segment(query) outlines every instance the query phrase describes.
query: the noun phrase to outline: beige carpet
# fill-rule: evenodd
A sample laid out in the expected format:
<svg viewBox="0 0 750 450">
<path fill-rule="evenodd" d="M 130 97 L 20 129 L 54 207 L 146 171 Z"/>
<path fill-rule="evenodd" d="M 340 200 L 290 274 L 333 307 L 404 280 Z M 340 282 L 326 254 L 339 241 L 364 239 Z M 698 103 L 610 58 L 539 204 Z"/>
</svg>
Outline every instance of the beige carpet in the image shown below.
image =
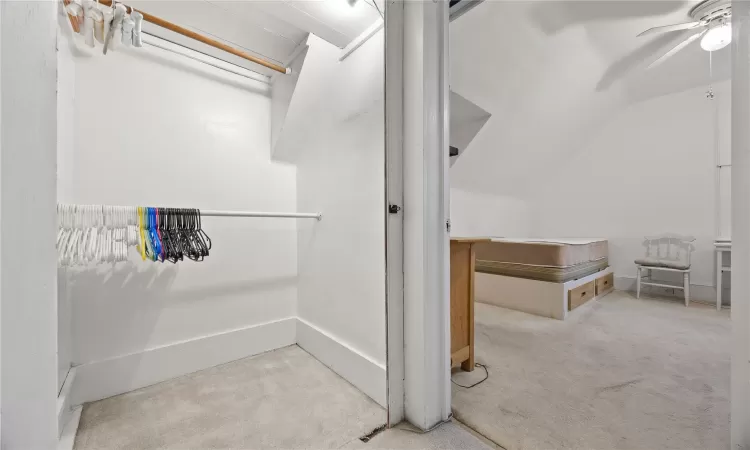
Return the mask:
<svg viewBox="0 0 750 450">
<path fill-rule="evenodd" d="M 122 395 L 85 405 L 75 444 L 76 450 L 139 449 L 189 449 L 340 448 L 386 422 L 385 410 L 296 345 L 209 369 Z"/>
<path fill-rule="evenodd" d="M 730 318 L 728 309 L 717 313 L 712 307 L 693 304 L 686 309 L 680 300 L 636 299 L 631 294 L 616 291 L 563 322 L 483 304 L 476 304 L 476 343 L 477 361 L 488 365 L 490 376 L 486 382 L 469 390 L 453 386 L 453 408 L 456 418 L 507 449 L 696 449 L 729 449 Z M 485 373 L 480 369 L 473 372 L 454 375 L 454 380 L 467 385 Z"/>
</svg>

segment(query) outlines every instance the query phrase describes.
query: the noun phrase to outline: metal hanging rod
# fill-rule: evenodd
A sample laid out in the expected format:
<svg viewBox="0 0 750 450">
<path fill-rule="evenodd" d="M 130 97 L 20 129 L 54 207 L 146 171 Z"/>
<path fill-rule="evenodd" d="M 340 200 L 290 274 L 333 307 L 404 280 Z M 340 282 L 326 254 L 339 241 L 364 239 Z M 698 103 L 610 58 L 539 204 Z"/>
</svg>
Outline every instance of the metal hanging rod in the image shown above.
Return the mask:
<svg viewBox="0 0 750 450">
<path fill-rule="evenodd" d="M 188 58 L 201 63 L 248 79 L 262 83 L 269 84 L 269 77 L 260 73 L 251 70 L 233 63 L 199 51 L 187 47 L 179 43 L 165 39 L 144 31 L 142 34 L 149 37 L 149 39 L 144 39 L 143 44 L 147 45 Z M 213 60 L 220 61 L 229 65 L 237 67 L 243 71 L 247 71 L 247 74 L 213 63 L 209 60 L 202 59 L 183 52 L 178 51 L 158 43 L 158 41 L 163 41 L 186 49 L 204 56 Z"/>
<path fill-rule="evenodd" d="M 201 217 L 244 217 L 267 218 L 292 218 L 313 219 L 322 220 L 322 213 L 295 213 L 273 212 L 238 211 L 220 210 L 209 210 L 199 209 Z M 69 204 L 58 204 L 58 206 L 63 205 L 73 206 Z M 125 208 L 121 206 L 116 206 L 116 208 Z"/>
<path fill-rule="evenodd" d="M 137 11 L 142 14 L 144 20 L 153 24 L 198 41 L 231 54 L 281 73 L 286 74 L 292 73 L 290 69 L 268 61 L 239 50 L 213 39 L 211 39 L 193 31 L 142 11 L 123 4 L 127 9 L 128 12 Z M 113 0 L 99 0 L 99 3 L 108 6 L 112 6 Z"/>
<path fill-rule="evenodd" d="M 200 211 L 201 216 L 226 217 L 250 217 L 273 218 L 307 218 L 321 220 L 322 218 L 322 213 L 290 213 L 268 212 L 233 211 L 211 210 L 200 210 Z"/>
</svg>

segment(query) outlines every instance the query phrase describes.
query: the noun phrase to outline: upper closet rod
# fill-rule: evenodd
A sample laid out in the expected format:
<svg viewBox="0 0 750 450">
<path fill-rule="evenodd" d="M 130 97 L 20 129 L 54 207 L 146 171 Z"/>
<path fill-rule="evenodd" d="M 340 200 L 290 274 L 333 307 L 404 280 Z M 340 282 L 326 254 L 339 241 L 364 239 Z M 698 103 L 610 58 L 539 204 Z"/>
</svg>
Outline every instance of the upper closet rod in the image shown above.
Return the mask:
<svg viewBox="0 0 750 450">
<path fill-rule="evenodd" d="M 206 37 L 202 35 L 165 20 L 142 11 L 122 4 L 127 8 L 128 12 L 137 11 L 142 14 L 144 20 L 161 27 L 229 53 L 244 59 L 263 66 L 275 71 L 285 74 L 291 73 L 290 69 L 270 62 L 241 51 L 215 40 Z M 99 3 L 108 6 L 112 6 L 112 0 L 99 0 Z"/>
</svg>

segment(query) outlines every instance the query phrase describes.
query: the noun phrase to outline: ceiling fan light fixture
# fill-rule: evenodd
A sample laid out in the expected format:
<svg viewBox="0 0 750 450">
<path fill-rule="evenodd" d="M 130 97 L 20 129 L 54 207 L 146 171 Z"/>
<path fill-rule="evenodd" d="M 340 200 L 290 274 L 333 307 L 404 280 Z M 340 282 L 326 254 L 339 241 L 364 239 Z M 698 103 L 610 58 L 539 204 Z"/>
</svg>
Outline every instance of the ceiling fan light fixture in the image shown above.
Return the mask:
<svg viewBox="0 0 750 450">
<path fill-rule="evenodd" d="M 731 43 L 732 37 L 731 23 L 724 23 L 708 30 L 701 40 L 701 47 L 706 51 L 713 52 L 722 49 Z"/>
</svg>

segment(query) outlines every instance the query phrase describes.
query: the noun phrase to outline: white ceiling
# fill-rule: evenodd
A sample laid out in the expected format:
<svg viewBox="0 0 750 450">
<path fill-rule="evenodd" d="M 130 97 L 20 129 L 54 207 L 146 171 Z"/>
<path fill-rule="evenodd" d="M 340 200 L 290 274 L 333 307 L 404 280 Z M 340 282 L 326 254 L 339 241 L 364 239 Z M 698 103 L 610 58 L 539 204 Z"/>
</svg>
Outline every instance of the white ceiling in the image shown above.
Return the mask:
<svg viewBox="0 0 750 450">
<path fill-rule="evenodd" d="M 342 49 L 379 18 L 378 11 L 365 1 L 359 1 L 352 8 L 346 0 L 293 0 L 271 1 L 246 1 L 234 0 L 217 2 L 212 0 L 213 3 L 220 3 L 228 9 L 233 11 L 242 12 L 250 18 L 259 12 L 264 12 L 283 20 L 307 32 L 311 32 Z"/>
<path fill-rule="evenodd" d="M 127 1 L 131 6 L 226 43 L 239 49 L 282 65 L 286 64 L 295 48 L 304 41 L 309 32 L 341 48 L 345 46 L 381 17 L 370 0 L 359 0 L 353 7 L 345 0 L 143 0 Z M 272 72 L 255 64 L 150 24 L 144 24 L 145 31 L 269 76 Z"/>
<path fill-rule="evenodd" d="M 593 49 L 608 65 L 597 86 L 598 91 L 605 90 L 619 82 L 633 100 L 640 100 L 705 84 L 709 81 L 708 61 L 709 53 L 700 49 L 699 42 L 695 42 L 659 67 L 646 71 L 646 67 L 669 49 L 696 31 L 689 31 L 671 33 L 649 37 L 637 37 L 638 33 L 655 26 L 686 22 L 691 20 L 687 12 L 699 1 L 600 1 L 585 2 L 558 2 L 545 5 L 537 3 L 531 13 L 532 18 L 550 37 L 569 28 L 578 26 L 584 30 Z M 729 49 L 714 53 L 717 79 L 726 79 L 729 75 Z M 557 30 L 545 28 L 549 23 L 546 17 L 557 21 L 556 25 L 564 27 Z"/>
<path fill-rule="evenodd" d="M 633 103 L 709 83 L 708 53 L 701 50 L 697 42 L 660 66 L 648 71 L 644 68 L 679 41 L 681 33 L 649 38 L 636 38 L 638 33 L 650 27 L 687 21 L 689 8 L 698 2 L 632 0 L 546 1 L 502 2 L 487 0 L 451 23 L 451 89 L 493 115 L 451 169 L 452 183 L 458 187 L 501 194 L 524 195 L 541 174 L 578 149 L 586 139 L 615 114 Z M 729 74 L 729 48 L 714 53 L 715 79 L 726 79 Z"/>
</svg>

